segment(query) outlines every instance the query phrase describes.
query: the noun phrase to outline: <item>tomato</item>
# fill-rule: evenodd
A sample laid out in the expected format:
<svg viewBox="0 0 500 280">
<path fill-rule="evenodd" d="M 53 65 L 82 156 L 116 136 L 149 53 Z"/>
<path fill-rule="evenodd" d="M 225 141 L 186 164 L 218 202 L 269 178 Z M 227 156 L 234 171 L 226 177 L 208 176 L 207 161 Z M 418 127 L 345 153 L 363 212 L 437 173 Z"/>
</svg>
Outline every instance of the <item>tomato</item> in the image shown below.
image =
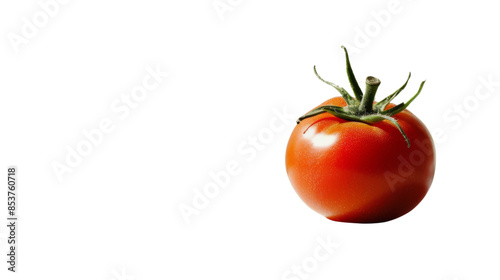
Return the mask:
<svg viewBox="0 0 500 280">
<path fill-rule="evenodd" d="M 380 81 L 372 77 L 367 77 L 367 88 L 364 94 L 360 91 L 351 68 L 347 52 L 344 47 L 347 63 L 348 76 L 357 98 L 346 96 L 345 90 L 329 82 L 320 79 L 341 91 L 343 97 L 335 97 L 324 102 L 299 119 L 297 124 L 290 137 L 286 152 L 286 168 L 291 184 L 301 199 L 312 209 L 331 220 L 343 222 L 366 223 L 385 222 L 399 217 L 407 213 L 419 204 L 430 188 L 435 170 L 435 148 L 430 133 L 422 122 L 406 108 L 420 92 L 424 83 L 421 84 L 419 91 L 409 102 L 396 105 L 389 102 L 405 87 L 406 83 L 395 93 L 379 103 L 373 101 L 375 93 Z"/>
</svg>

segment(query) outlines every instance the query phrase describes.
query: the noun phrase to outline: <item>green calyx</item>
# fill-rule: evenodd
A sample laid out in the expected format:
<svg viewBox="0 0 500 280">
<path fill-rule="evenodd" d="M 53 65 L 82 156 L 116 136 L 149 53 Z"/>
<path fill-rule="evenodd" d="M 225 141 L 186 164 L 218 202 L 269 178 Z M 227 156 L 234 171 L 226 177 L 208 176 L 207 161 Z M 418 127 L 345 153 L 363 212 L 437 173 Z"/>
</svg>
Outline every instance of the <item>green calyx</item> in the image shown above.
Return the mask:
<svg viewBox="0 0 500 280">
<path fill-rule="evenodd" d="M 345 89 L 333 83 L 327 81 L 320 77 L 316 70 L 316 66 L 314 66 L 314 72 L 319 79 L 339 91 L 342 97 L 346 102 L 348 106 L 342 107 L 330 105 L 319 107 L 309 112 L 298 119 L 297 123 L 303 120 L 323 113 L 327 113 L 343 119 L 371 124 L 385 120 L 389 121 L 397 127 L 407 143 L 407 146 L 410 147 L 410 141 L 401 127 L 393 116 L 406 109 L 420 93 L 426 81 L 421 82 L 418 92 L 408 101 L 386 110 L 387 105 L 405 88 L 412 74 L 410 73 L 405 83 L 396 91 L 379 102 L 374 104 L 375 95 L 380 84 L 380 80 L 374 77 L 370 76 L 366 78 L 366 86 L 365 93 L 363 93 L 357 82 L 351 67 L 347 50 L 343 45 L 342 47 L 345 51 L 347 74 L 352 89 L 354 93 L 354 97 L 349 94 Z"/>
</svg>

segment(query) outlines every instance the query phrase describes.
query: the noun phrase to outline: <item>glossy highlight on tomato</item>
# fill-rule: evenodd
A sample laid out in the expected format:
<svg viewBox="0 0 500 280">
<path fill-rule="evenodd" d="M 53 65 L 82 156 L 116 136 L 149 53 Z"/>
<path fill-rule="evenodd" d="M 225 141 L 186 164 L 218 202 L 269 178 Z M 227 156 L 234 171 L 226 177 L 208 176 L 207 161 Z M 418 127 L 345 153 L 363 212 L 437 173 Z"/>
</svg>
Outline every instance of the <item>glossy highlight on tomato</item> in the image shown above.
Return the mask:
<svg viewBox="0 0 500 280">
<path fill-rule="evenodd" d="M 385 222 L 399 217 L 407 213 L 419 204 L 430 188 L 435 173 L 435 150 L 431 135 L 423 123 L 406 108 L 418 95 L 423 87 L 423 82 L 418 92 L 409 102 L 396 105 L 389 102 L 405 87 L 406 83 L 394 93 L 380 102 L 374 102 L 374 96 L 380 81 L 373 77 L 367 77 L 367 89 L 362 93 L 356 81 L 350 65 L 347 50 L 344 49 L 346 55 L 348 75 L 356 97 L 347 97 L 345 90 L 318 77 L 341 92 L 342 97 L 335 97 L 324 102 L 300 118 L 290 137 L 286 152 L 286 168 L 291 184 L 301 199 L 312 209 L 331 220 L 343 222 L 364 223 Z"/>
</svg>

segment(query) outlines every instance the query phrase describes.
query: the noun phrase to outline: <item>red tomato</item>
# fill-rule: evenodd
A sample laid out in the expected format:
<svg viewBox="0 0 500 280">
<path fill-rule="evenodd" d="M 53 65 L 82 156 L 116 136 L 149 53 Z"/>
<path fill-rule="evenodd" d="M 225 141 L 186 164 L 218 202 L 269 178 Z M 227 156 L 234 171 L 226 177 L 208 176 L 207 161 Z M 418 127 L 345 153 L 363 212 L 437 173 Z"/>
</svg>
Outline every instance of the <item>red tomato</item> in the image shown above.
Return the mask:
<svg viewBox="0 0 500 280">
<path fill-rule="evenodd" d="M 350 100 L 353 111 L 348 111 L 346 101 L 340 96 L 328 100 L 316 107 L 335 106 L 352 113 L 350 117 L 342 118 L 327 112 L 314 114 L 301 120 L 292 132 L 286 151 L 286 169 L 291 183 L 300 198 L 312 209 L 331 220 L 344 222 L 371 223 L 388 221 L 399 217 L 411 211 L 424 197 L 431 186 L 435 169 L 435 150 L 431 135 L 423 123 L 414 115 L 405 109 L 386 119 L 370 122 L 362 120 L 367 113 L 359 113 L 355 107 L 363 102 Z M 377 116 L 396 106 L 388 103 L 376 112 L 365 103 L 367 111 Z M 370 104 L 375 104 L 372 97 Z"/>
</svg>

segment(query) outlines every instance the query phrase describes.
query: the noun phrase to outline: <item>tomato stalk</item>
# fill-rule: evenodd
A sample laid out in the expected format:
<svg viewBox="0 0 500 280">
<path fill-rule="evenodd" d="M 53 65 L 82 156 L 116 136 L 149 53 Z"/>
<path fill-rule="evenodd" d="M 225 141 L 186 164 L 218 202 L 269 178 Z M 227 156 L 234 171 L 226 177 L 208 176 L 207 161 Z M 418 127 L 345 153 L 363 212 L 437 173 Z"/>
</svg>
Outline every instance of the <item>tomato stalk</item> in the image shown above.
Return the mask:
<svg viewBox="0 0 500 280">
<path fill-rule="evenodd" d="M 364 96 L 362 98 L 361 103 L 359 107 L 359 111 L 363 113 L 368 114 L 372 113 L 373 109 L 373 104 L 375 96 L 375 95 L 380 84 L 381 83 L 379 79 L 378 79 L 374 77 L 370 76 L 366 78 L 366 88 Z"/>
<path fill-rule="evenodd" d="M 426 81 L 421 82 L 418 92 L 408 101 L 399 104 L 391 108 L 386 110 L 387 105 L 405 88 L 411 76 L 410 72 L 405 83 L 396 91 L 379 102 L 374 104 L 376 92 L 381 82 L 377 78 L 370 76 L 366 78 L 366 86 L 365 93 L 362 92 L 356 79 L 351 66 L 347 50 L 343 45 L 346 59 L 346 68 L 349 81 L 355 97 L 351 96 L 345 89 L 331 82 L 327 81 L 320 77 L 316 70 L 316 66 L 314 66 L 314 73 L 320 80 L 336 89 L 347 103 L 347 107 L 342 107 L 329 105 L 325 106 L 321 106 L 300 117 L 297 121 L 298 124 L 303 120 L 320 114 L 327 113 L 343 119 L 371 124 L 385 120 L 390 122 L 396 126 L 406 141 L 409 148 L 412 145 L 401 127 L 393 116 L 406 109 L 420 93 Z"/>
</svg>

